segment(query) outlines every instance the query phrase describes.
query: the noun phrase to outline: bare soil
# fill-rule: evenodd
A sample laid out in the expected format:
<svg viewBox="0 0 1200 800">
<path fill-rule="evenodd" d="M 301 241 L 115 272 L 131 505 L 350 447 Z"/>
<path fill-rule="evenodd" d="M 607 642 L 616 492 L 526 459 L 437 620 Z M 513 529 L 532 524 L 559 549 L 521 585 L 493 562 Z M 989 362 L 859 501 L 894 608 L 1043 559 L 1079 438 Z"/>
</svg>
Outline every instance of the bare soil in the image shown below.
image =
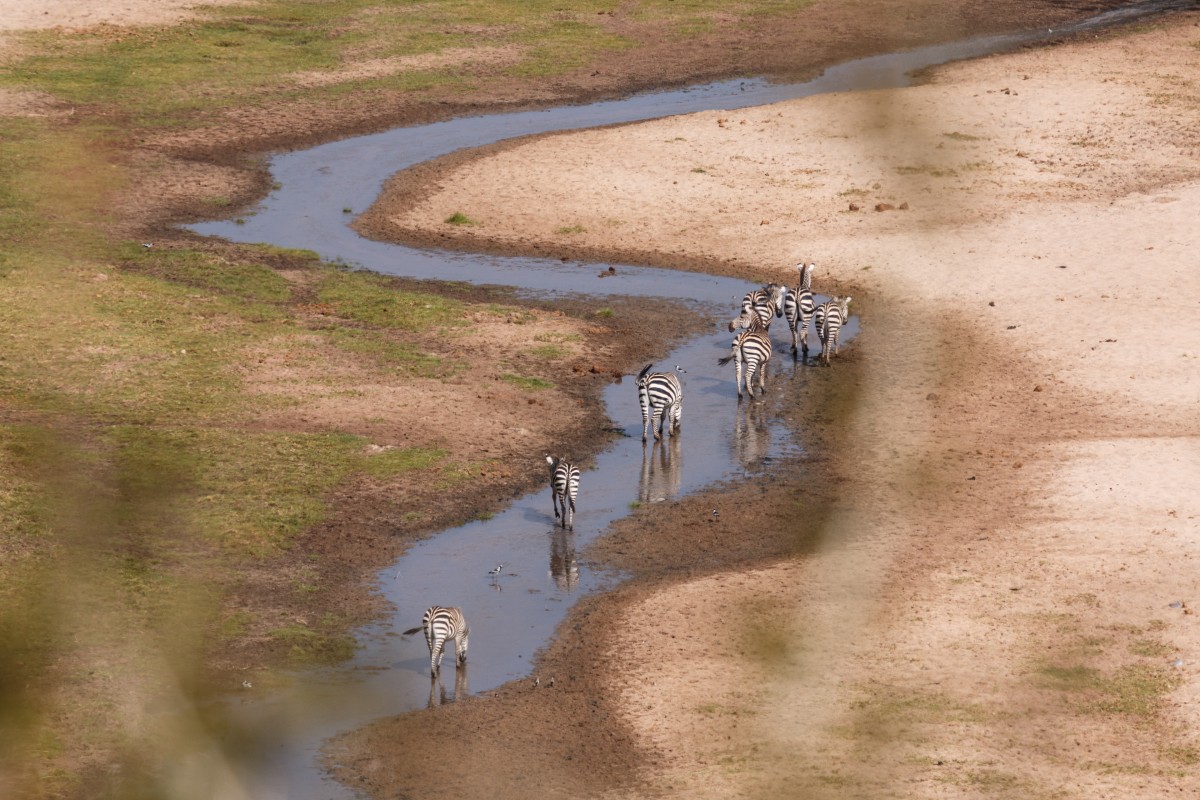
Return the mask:
<svg viewBox="0 0 1200 800">
<path fill-rule="evenodd" d="M 613 593 L 581 600 L 536 664 L 541 686 L 520 680 L 491 693 L 381 723 L 342 738 L 330 752 L 336 775 L 375 797 L 745 796 L 768 793 L 820 797 L 1157 797 L 1195 793 L 1200 729 L 1196 668 L 1200 638 L 1187 605 L 1200 588 L 1188 564 L 1197 541 L 1195 410 L 1198 335 L 1195 208 L 1200 202 L 1196 16 L 1180 15 L 1165 27 L 938 69 L 928 86 L 864 96 L 818 98 L 732 114 L 707 114 L 542 139 L 454 157 L 394 182 L 367 222 L 373 235 L 503 251 L 595 256 L 791 281 L 800 258 L 819 262 L 818 289 L 852 293 L 865 330 L 829 370 L 815 370 L 805 392 L 769 401 L 797 416 L 815 455 L 756 482 L 729 485 L 622 521 L 587 557 L 633 576 Z M 978 33 L 1053 24 L 1119 3 L 1045 2 L 826 2 L 748 27 L 722 24 L 698 39 L 661 40 L 624 8 L 610 22 L 647 46 L 547 86 L 516 81 L 484 98 L 347 97 L 340 107 L 233 108 L 209 129 L 130 143 L 129 159 L 143 169 L 118 226 L 195 246 L 170 225 L 204 215 L 217 195 L 247 202 L 265 190 L 260 153 L 463 112 L 539 106 L 734 75 L 807 76 L 829 62 Z M 494 418 L 495 394 L 482 390 L 462 416 L 483 421 L 463 447 L 493 443 L 498 468 L 472 506 L 441 512 L 414 486 L 348 486 L 333 517 L 295 547 L 295 560 L 246 576 L 240 600 L 303 618 L 334 607 L 353 622 L 383 611 L 365 587 L 414 538 L 503 503 L 542 479 L 530 460 L 559 445 L 594 453 L 607 436 L 596 402 L 602 384 L 652 358 L 701 322 L 680 315 L 677 329 L 656 332 L 649 308 L 633 302 L 606 328 L 538 308 L 539 323 L 585 332 L 586 349 L 555 375 L 564 397 L 578 404 L 569 426 L 550 427 L 535 404 L 517 418 Z M 315 430 L 347 415 L 388 445 L 430 428 L 417 386 L 374 395 L 414 409 L 374 421 L 351 402 L 325 398 L 307 419 L 261 421 Z M 324 590 L 319 606 L 286 602 L 271 582 L 316 554 Z M 218 674 L 256 668 L 282 655 L 250 642 L 245 652 L 217 654 Z M 4 94 L 0 113 L 70 115 L 48 98 Z M 1130 711 L 1131 676 L 1149 676 L 1166 688 Z M 447 208 L 484 220 L 465 238 L 442 224 Z M 265 363 L 256 374 L 266 392 L 286 365 Z M 164 4 L 128 0 L 125 24 Z M 390 499 L 401 493 L 421 515 L 404 518 Z M 516 425 L 532 432 L 528 441 L 498 435 Z M 556 232 L 566 223 L 585 230 L 568 240 Z M 1154 309 L 1134 324 L 1129 309 Z"/>
</svg>

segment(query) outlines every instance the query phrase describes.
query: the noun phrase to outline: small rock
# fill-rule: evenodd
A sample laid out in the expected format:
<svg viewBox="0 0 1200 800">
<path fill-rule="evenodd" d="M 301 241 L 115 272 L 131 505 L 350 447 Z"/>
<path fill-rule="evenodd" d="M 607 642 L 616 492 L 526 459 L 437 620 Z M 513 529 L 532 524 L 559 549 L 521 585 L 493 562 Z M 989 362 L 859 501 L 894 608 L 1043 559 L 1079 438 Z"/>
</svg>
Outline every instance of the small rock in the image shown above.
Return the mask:
<svg viewBox="0 0 1200 800">
<path fill-rule="evenodd" d="M 1043 390 L 1041 385 L 1035 385 L 1032 391 L 1037 392 L 1042 392 Z"/>
<path fill-rule="evenodd" d="M 851 202 L 848 207 L 850 211 L 858 211 L 860 210 L 860 206 L 856 203 Z"/>
<path fill-rule="evenodd" d="M 907 210 L 909 209 L 909 205 L 907 201 L 900 203 L 899 209 L 902 210 Z"/>
<path fill-rule="evenodd" d="M 895 210 L 895 205 L 888 203 L 877 203 L 875 206 L 875 211 L 880 212 Z"/>
</svg>

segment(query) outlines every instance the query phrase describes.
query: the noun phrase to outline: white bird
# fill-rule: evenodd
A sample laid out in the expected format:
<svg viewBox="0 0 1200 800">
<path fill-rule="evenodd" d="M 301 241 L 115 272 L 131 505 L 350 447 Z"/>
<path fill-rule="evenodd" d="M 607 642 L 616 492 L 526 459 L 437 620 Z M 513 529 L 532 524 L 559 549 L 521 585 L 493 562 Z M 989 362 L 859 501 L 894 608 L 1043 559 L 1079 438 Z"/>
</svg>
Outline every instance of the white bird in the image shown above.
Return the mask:
<svg viewBox="0 0 1200 800">
<path fill-rule="evenodd" d="M 503 568 L 503 564 L 499 564 L 493 569 L 487 573 L 492 576 L 497 576 L 501 573 Z"/>
<path fill-rule="evenodd" d="M 686 374 L 686 370 L 685 370 L 679 365 L 675 365 L 675 369 L 680 372 Z"/>
<path fill-rule="evenodd" d="M 142 246 L 147 249 L 148 249 L 152 248 L 153 244 L 154 243 L 143 243 Z"/>
</svg>

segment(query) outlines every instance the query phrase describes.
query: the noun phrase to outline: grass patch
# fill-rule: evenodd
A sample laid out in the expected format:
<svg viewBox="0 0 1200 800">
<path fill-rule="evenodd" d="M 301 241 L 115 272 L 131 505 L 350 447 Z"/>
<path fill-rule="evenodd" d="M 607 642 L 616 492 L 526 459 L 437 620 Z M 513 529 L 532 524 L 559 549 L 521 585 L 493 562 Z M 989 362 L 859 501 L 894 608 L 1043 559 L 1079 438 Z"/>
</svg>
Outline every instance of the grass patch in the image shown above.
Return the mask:
<svg viewBox="0 0 1200 800">
<path fill-rule="evenodd" d="M 444 378 L 457 373 L 459 365 L 422 351 L 413 344 L 397 339 L 387 331 L 349 328 L 333 328 L 326 334 L 334 346 L 344 351 L 369 358 L 380 368 L 389 373 L 426 378 Z"/>
<path fill-rule="evenodd" d="M 443 221 L 447 224 L 459 226 L 471 226 L 479 224 L 475 220 L 466 215 L 461 212 L 456 211 Z"/>
<path fill-rule="evenodd" d="M 367 457 L 363 465 L 363 471 L 373 477 L 383 479 L 416 470 L 423 470 L 432 468 L 446 457 L 447 450 L 433 448 L 398 448 L 385 450 Z"/>
<path fill-rule="evenodd" d="M 550 344 L 530 349 L 529 353 L 539 358 L 546 360 L 553 360 L 560 359 L 567 355 L 566 351 L 563 348 L 556 345 Z"/>
<path fill-rule="evenodd" d="M 575 224 L 577 225 L 563 226 L 556 229 L 556 233 L 562 235 L 572 235 L 585 233 L 588 230 L 583 225 Z"/>
<path fill-rule="evenodd" d="M 514 374 L 505 374 L 501 376 L 501 380 L 526 391 L 539 391 L 555 387 L 553 383 L 540 378 L 519 376 Z"/>
<path fill-rule="evenodd" d="M 317 288 L 318 300 L 331 306 L 339 316 L 383 328 L 412 331 L 461 326 L 465 325 L 463 304 L 434 294 L 401 291 L 395 288 L 393 281 L 385 276 L 367 272 L 336 272 L 327 276 Z"/>
<path fill-rule="evenodd" d="M 956 141 L 981 141 L 984 137 L 975 136 L 959 132 L 952 132 L 948 133 L 942 133 L 943 137 Z"/>
<path fill-rule="evenodd" d="M 128 242 L 121 246 L 120 254 L 123 266 L 141 273 L 155 276 L 167 281 L 233 296 L 249 301 L 280 304 L 291 298 L 291 287 L 287 280 L 269 267 L 259 264 L 232 261 L 222 256 L 190 249 L 174 250 L 147 248 L 140 243 Z"/>
</svg>

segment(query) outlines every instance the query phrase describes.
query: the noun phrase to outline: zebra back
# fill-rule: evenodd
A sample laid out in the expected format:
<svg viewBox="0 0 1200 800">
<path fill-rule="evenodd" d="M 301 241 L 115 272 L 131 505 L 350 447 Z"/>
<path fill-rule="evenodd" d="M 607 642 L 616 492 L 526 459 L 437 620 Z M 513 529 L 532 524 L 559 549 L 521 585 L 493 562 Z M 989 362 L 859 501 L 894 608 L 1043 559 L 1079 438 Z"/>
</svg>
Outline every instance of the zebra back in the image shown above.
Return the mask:
<svg viewBox="0 0 1200 800">
<path fill-rule="evenodd" d="M 562 510 L 561 516 L 563 527 L 570 526 L 573 530 L 573 516 L 580 478 L 580 470 L 574 465 L 564 460 L 547 455 L 546 459 L 550 469 L 551 477 L 552 500 L 556 519 L 560 518 L 559 505 Z"/>
<path fill-rule="evenodd" d="M 648 363 L 637 376 L 637 384 L 643 420 L 643 442 L 646 439 L 652 420 L 659 420 L 661 428 L 669 412 L 672 430 L 678 428 L 681 409 L 683 392 L 678 376 L 673 373 L 649 372 L 653 365 Z M 655 430 L 655 440 L 660 438 L 661 430 Z"/>
<path fill-rule="evenodd" d="M 827 366 L 830 362 L 832 353 L 837 352 L 840 329 L 848 317 L 848 310 L 851 296 L 839 297 L 835 296 L 820 306 L 815 313 L 818 335 L 822 344 L 822 360 Z"/>
<path fill-rule="evenodd" d="M 801 279 L 796 289 L 787 292 L 784 302 L 784 315 L 792 335 L 792 352 L 796 352 L 799 345 L 807 356 L 807 331 L 809 319 L 813 317 L 816 307 L 815 299 L 811 287 L 814 263 L 805 265 L 801 263 L 798 267 L 801 272 Z"/>
<path fill-rule="evenodd" d="M 440 669 L 440 665 L 446 641 L 453 638 L 455 642 L 457 663 L 461 664 L 465 663 L 467 656 L 469 628 L 461 608 L 455 607 L 444 607 L 435 605 L 428 608 L 423 615 L 422 624 L 430 654 L 430 663 L 431 675 L 436 675 Z"/>
</svg>

